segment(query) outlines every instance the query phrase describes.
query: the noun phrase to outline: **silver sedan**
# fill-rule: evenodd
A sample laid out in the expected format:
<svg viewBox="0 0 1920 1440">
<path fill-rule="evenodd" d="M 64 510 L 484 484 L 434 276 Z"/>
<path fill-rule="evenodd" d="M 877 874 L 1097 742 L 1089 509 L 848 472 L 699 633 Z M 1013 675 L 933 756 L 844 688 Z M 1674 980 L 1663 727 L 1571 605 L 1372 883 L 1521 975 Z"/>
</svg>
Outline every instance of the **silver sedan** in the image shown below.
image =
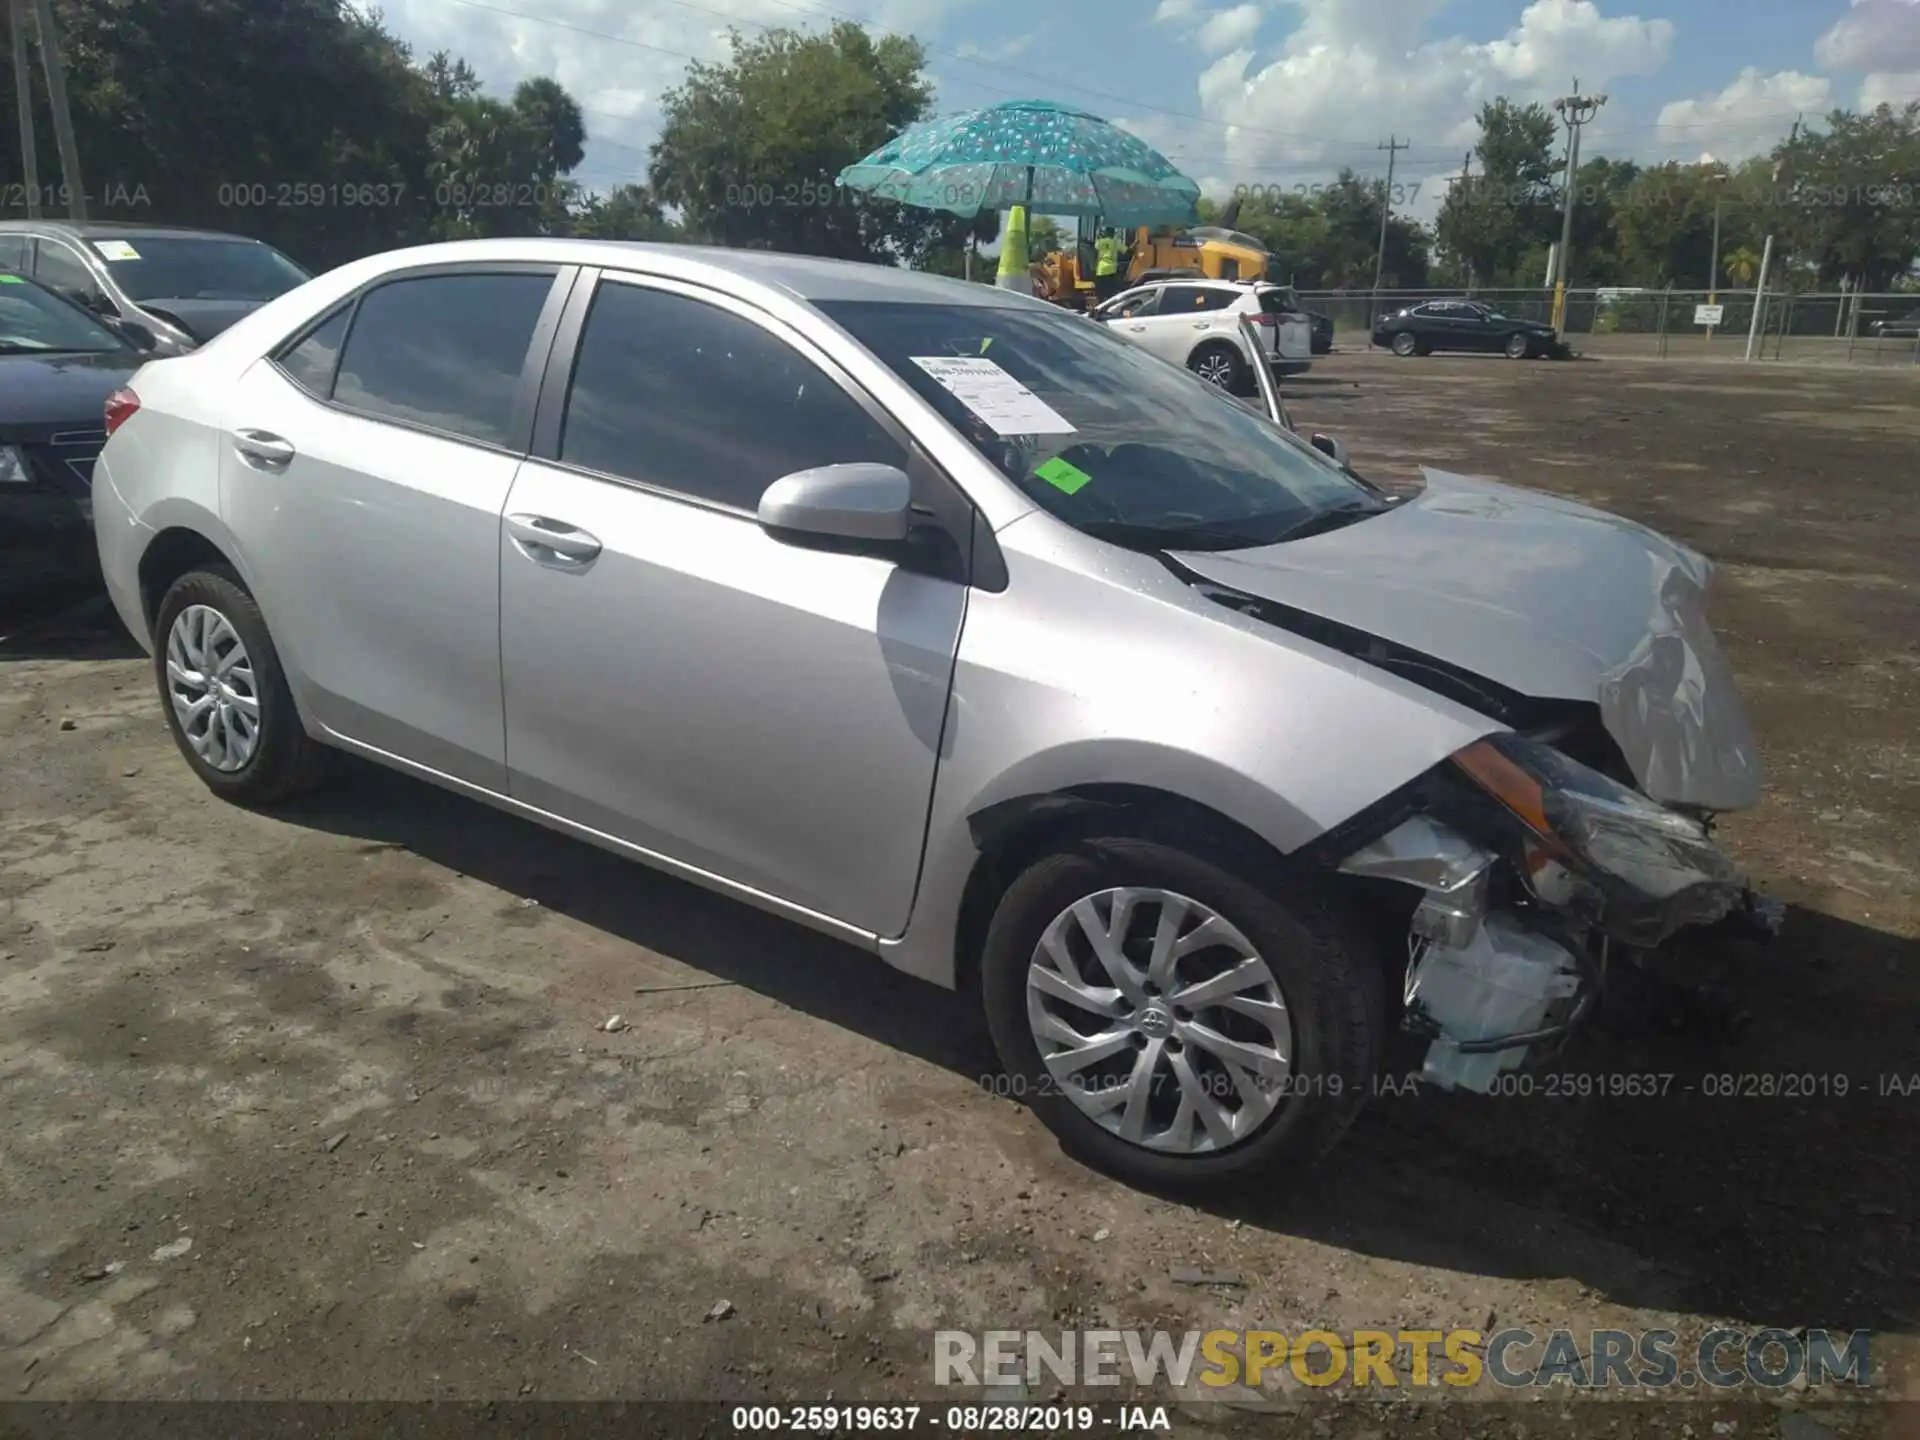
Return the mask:
<svg viewBox="0 0 1920 1440">
<path fill-rule="evenodd" d="M 1700 556 L 1632 523 L 1541 494 L 1430 471 L 1418 494 L 1390 494 L 1352 473 L 1340 444 L 1292 434 L 1263 375 L 1260 403 L 1240 401 L 1069 313 L 1008 292 L 881 267 L 717 250 L 526 238 L 405 250 L 345 265 L 266 305 L 196 354 L 149 363 L 109 408 L 110 439 L 95 471 L 96 533 L 111 598 L 153 655 L 160 700 L 187 764 L 220 797 L 266 807 L 320 783 L 340 750 L 397 768 L 842 938 L 921 978 L 980 997 L 1005 1080 L 1076 1153 L 1136 1181 L 1201 1185 L 1312 1158 L 1338 1138 L 1371 1088 L 1391 1026 L 1427 1036 L 1426 1078 L 1479 1091 L 1589 1013 L 1612 954 L 1653 957 L 1672 935 L 1752 906 L 1751 893 L 1708 835 L 1708 816 L 1754 803 L 1760 782 L 1751 734 L 1702 608 L 1711 569 Z"/>
</svg>

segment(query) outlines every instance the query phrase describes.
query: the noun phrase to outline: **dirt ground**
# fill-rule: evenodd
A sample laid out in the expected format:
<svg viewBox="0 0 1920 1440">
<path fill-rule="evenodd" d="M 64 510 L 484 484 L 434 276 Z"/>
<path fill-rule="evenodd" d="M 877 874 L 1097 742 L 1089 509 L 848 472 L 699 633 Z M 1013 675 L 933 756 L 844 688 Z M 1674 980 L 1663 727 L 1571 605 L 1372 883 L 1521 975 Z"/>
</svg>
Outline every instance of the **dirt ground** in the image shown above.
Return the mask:
<svg viewBox="0 0 1920 1440">
<path fill-rule="evenodd" d="M 1726 825 L 1728 847 L 1792 910 L 1780 944 L 1713 955 L 1755 1018 L 1737 1045 L 1666 1033 L 1579 1038 L 1550 1072 L 1672 1074 L 1664 1098 L 1382 1096 L 1326 1165 L 1261 1193 L 1198 1209 L 1129 1190 L 1071 1163 L 1020 1106 L 994 1096 L 983 1030 L 954 999 L 828 941 L 415 782 L 357 765 L 338 788 L 271 818 L 223 806 L 202 789 L 170 746 L 147 665 L 97 610 L 8 622 L 0 649 L 0 1398 L 954 1398 L 932 1386 L 931 1332 L 944 1328 L 1475 1327 L 1869 1327 L 1897 1385 L 1920 1327 L 1920 374 L 1621 361 L 1557 364 L 1357 354 L 1329 357 L 1289 387 L 1300 426 L 1341 434 L 1363 473 L 1407 479 L 1425 462 L 1572 494 L 1661 527 L 1720 562 L 1715 617 L 1742 678 L 1768 766 L 1766 803 Z M 1800 1076 L 1745 1099 L 1706 1094 L 1719 1076 Z M 1189 1265 L 1239 1278 L 1211 1289 L 1174 1282 Z M 1276 1399 L 1335 1406 L 1282 1375 Z"/>
</svg>

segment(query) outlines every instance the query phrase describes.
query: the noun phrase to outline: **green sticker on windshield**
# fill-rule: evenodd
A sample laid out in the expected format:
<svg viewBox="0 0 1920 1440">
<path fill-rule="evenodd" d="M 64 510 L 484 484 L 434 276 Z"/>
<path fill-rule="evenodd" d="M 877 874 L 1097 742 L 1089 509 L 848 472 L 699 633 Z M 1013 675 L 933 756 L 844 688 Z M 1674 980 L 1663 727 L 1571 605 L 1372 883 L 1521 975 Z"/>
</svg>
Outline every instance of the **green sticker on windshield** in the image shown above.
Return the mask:
<svg viewBox="0 0 1920 1440">
<path fill-rule="evenodd" d="M 1092 480 L 1093 476 L 1057 456 L 1035 469 L 1034 474 L 1068 495 L 1075 494 Z"/>
<path fill-rule="evenodd" d="M 0 274 L 0 284 L 20 284 L 25 283 L 21 276 L 10 274 Z"/>
</svg>

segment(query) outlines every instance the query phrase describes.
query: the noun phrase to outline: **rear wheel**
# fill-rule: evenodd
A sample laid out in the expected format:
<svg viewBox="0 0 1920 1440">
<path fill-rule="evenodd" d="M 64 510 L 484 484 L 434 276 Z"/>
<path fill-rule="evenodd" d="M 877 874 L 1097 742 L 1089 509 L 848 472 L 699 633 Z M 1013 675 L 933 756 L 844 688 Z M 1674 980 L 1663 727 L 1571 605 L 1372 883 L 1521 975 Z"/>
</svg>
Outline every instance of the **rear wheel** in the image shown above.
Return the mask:
<svg viewBox="0 0 1920 1440">
<path fill-rule="evenodd" d="M 1234 394 L 1244 394 L 1248 392 L 1251 376 L 1245 361 L 1239 351 L 1231 345 L 1216 342 L 1199 346 L 1189 358 L 1188 368 L 1201 378 Z"/>
<path fill-rule="evenodd" d="M 207 567 L 181 576 L 166 592 L 156 612 L 154 662 L 168 725 L 183 756 L 203 783 L 220 797 L 245 805 L 272 805 L 310 789 L 322 779 L 331 753 L 308 736 L 297 713 L 276 650 L 258 606 L 237 575 L 223 567 Z"/>
<path fill-rule="evenodd" d="M 1419 342 L 1412 333 L 1402 332 L 1393 337 L 1391 343 L 1392 352 L 1398 357 L 1409 358 L 1420 352 Z"/>
<path fill-rule="evenodd" d="M 1381 969 L 1313 898 L 1229 858 L 1215 858 L 1203 840 L 1190 849 L 1138 838 L 1091 836 L 1037 861 L 1007 888 L 990 925 L 981 970 L 984 1007 L 1009 1086 L 1069 1149 L 1100 1168 L 1149 1186 L 1206 1187 L 1313 1162 L 1344 1133 L 1370 1088 L 1384 1036 Z"/>
</svg>

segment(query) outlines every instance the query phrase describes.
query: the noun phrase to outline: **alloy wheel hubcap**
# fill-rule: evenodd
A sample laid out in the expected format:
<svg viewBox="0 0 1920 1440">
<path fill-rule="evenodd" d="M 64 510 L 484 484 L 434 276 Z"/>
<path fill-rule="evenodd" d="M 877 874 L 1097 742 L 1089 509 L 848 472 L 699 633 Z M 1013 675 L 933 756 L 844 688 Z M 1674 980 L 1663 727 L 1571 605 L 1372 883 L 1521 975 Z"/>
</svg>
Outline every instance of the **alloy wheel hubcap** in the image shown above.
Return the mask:
<svg viewBox="0 0 1920 1440">
<path fill-rule="evenodd" d="M 251 658 L 236 631 L 224 615 L 209 606 L 193 605 L 181 611 L 170 628 L 165 659 L 168 696 L 181 731 L 196 755 L 210 767 L 221 772 L 238 771 L 252 758 L 259 738 L 260 708 Z"/>
<path fill-rule="evenodd" d="M 1028 967 L 1027 1008 L 1032 1037 L 1055 1084 L 1082 1112 L 1115 1136 L 1150 1150 L 1183 1155 L 1221 1151 L 1248 1138 L 1284 1100 L 1292 1070 L 1293 1034 L 1285 997 L 1268 964 L 1240 931 L 1208 906 L 1168 890 L 1128 887 L 1091 894 L 1063 910 L 1044 930 Z"/>
<path fill-rule="evenodd" d="M 1197 372 L 1202 378 L 1215 385 L 1224 386 L 1229 382 L 1232 371 L 1232 363 L 1223 355 L 1210 355 L 1202 358 Z"/>
</svg>

